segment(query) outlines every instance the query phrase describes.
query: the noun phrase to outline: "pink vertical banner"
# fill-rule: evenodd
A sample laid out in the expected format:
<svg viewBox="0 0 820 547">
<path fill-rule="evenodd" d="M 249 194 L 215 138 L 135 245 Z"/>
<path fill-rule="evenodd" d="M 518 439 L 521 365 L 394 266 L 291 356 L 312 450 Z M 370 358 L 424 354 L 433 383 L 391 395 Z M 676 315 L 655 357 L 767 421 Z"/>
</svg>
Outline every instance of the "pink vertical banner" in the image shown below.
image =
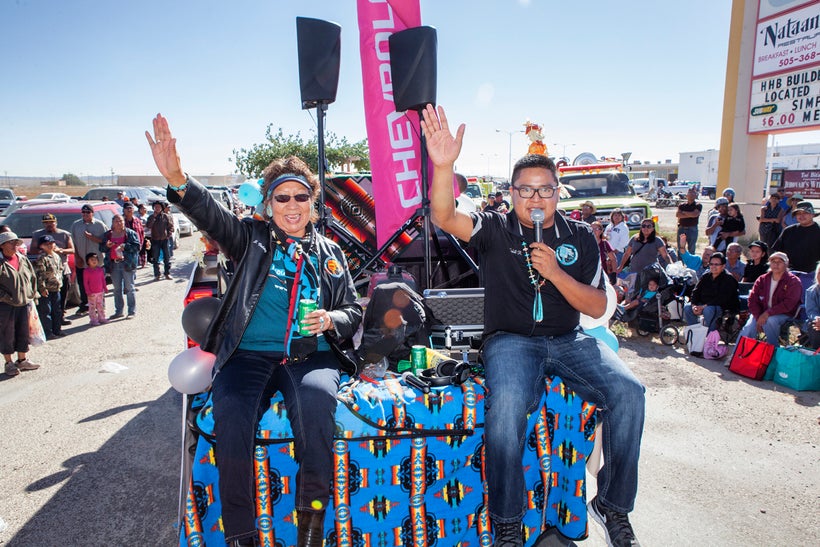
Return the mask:
<svg viewBox="0 0 820 547">
<path fill-rule="evenodd" d="M 419 0 L 357 0 L 365 114 L 372 175 L 372 189 L 375 206 L 377 244 L 380 246 L 393 235 L 421 204 L 421 168 L 418 113 L 411 111 L 402 114 L 395 111 L 390 63 L 389 38 L 393 33 L 422 25 Z"/>
</svg>

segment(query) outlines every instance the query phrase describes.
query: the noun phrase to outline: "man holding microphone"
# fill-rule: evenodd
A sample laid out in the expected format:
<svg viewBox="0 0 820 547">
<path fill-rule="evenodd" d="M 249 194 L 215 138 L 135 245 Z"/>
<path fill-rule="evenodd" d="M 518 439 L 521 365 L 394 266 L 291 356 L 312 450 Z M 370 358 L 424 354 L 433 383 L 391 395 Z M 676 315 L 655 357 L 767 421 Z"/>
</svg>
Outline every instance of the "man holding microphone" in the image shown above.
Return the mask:
<svg viewBox="0 0 820 547">
<path fill-rule="evenodd" d="M 598 246 L 589 225 L 556 214 L 559 190 L 556 166 L 547 156 L 528 154 L 516 163 L 511 179 L 512 213 L 505 216 L 484 212 L 466 214 L 456 210 L 452 184 L 454 164 L 460 153 L 464 131 L 463 123 L 453 136 L 442 107 L 426 106 L 421 124 L 426 136 L 429 156 L 435 167 L 430 193 L 432 220 L 441 229 L 466 242 L 478 251 L 485 292 L 485 324 L 483 353 L 488 394 L 485 406 L 486 464 L 490 512 L 496 546 L 519 546 L 523 544 L 521 524 L 525 509 L 525 489 L 522 459 L 528 413 L 536 408 L 544 389 L 544 377 L 557 375 L 580 396 L 597 406 L 603 419 L 603 446 L 605 463 L 598 476 L 598 494 L 589 504 L 590 513 L 605 529 L 610 545 L 639 545 L 626 514 L 632 510 L 637 490 L 637 473 L 644 416 L 644 388 L 614 352 L 602 342 L 582 332 L 579 327 L 580 312 L 592 317 L 602 317 L 606 307 L 606 278 L 600 263 Z"/>
</svg>

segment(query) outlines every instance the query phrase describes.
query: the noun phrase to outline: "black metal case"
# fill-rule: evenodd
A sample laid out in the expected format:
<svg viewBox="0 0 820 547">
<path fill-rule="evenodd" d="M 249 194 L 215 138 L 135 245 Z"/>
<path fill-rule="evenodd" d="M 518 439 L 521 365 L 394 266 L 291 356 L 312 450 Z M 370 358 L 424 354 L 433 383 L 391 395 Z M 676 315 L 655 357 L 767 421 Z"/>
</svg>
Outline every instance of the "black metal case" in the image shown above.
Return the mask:
<svg viewBox="0 0 820 547">
<path fill-rule="evenodd" d="M 431 329 L 431 343 L 433 348 L 438 348 L 462 350 L 471 348 L 475 349 L 480 346 L 484 325 L 484 288 L 463 288 L 461 289 L 426 289 L 423 294 L 425 303 L 433 313 L 434 323 Z"/>
</svg>

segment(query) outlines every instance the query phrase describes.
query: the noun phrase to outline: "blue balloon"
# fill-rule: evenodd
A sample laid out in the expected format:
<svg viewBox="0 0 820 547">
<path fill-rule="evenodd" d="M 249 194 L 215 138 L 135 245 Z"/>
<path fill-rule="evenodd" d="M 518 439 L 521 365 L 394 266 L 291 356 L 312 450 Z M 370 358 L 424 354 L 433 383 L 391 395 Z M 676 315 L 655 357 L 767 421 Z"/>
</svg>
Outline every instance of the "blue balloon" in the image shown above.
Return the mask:
<svg viewBox="0 0 820 547">
<path fill-rule="evenodd" d="M 256 182 L 246 182 L 239 186 L 238 197 L 241 202 L 250 207 L 254 207 L 262 203 L 263 199 L 261 191 L 261 186 Z"/>
<path fill-rule="evenodd" d="M 619 349 L 618 339 L 612 331 L 602 325 L 594 328 L 584 330 L 585 333 L 602 341 L 616 353 Z"/>
</svg>

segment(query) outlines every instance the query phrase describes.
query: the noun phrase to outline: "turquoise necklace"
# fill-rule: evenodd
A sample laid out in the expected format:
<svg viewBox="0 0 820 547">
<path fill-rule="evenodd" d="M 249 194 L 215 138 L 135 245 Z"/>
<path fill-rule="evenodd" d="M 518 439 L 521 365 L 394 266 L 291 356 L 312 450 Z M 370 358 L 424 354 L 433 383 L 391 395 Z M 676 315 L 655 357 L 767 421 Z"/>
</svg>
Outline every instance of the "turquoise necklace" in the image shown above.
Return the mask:
<svg viewBox="0 0 820 547">
<path fill-rule="evenodd" d="M 541 322 L 543 319 L 543 304 L 540 289 L 544 284 L 545 280 L 541 279 L 539 274 L 534 270 L 527 244 L 522 240 L 521 244 L 528 271 L 528 275 L 530 282 L 534 288 L 534 298 L 532 314 L 535 322 Z"/>
</svg>

